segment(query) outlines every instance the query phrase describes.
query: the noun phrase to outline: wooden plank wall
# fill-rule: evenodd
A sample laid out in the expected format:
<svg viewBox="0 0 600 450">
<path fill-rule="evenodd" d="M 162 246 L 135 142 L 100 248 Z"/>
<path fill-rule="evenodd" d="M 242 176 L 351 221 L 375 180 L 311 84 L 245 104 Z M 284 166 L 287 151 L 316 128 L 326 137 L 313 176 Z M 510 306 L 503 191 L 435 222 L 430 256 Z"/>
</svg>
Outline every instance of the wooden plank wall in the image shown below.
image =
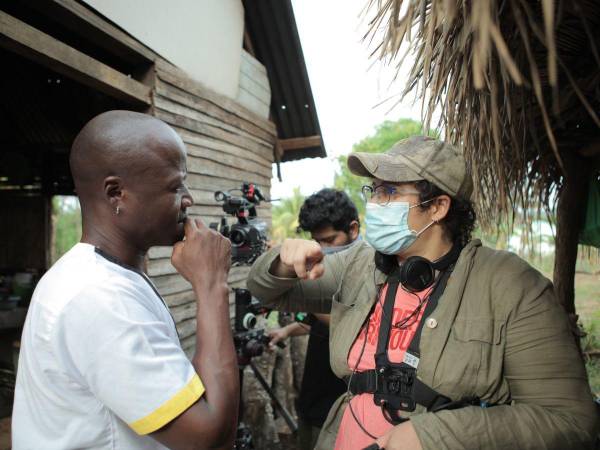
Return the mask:
<svg viewBox="0 0 600 450">
<path fill-rule="evenodd" d="M 153 114 L 168 123 L 180 134 L 186 145 L 188 153 L 187 167 L 188 175 L 187 183 L 195 202 L 188 212 L 192 216 L 201 218 L 205 223 L 218 222 L 223 214 L 221 207 L 214 201 L 214 191 L 240 188 L 243 181 L 256 182 L 268 199 L 270 192 L 274 146 L 276 138 L 276 130 L 274 124 L 242 106 L 237 102 L 214 92 L 192 79 L 179 69 L 165 62 L 158 61 L 156 65 L 156 79 L 153 100 Z M 171 247 L 156 247 L 149 252 L 148 273 L 168 304 L 174 317 L 184 350 L 190 355 L 194 352 L 196 322 L 195 318 L 196 308 L 190 284 L 177 274 L 170 262 Z M 231 287 L 244 287 L 249 267 L 236 267 L 231 269 L 229 281 Z M 270 204 L 263 204 L 258 209 L 258 216 L 270 223 L 271 217 Z M 233 315 L 233 294 L 230 295 L 231 310 Z"/>
<path fill-rule="evenodd" d="M 267 118 L 270 111 L 271 93 L 269 81 L 265 67 L 249 53 L 242 49 L 240 69 L 239 91 L 236 100 L 242 105 L 261 116 Z"/>
</svg>

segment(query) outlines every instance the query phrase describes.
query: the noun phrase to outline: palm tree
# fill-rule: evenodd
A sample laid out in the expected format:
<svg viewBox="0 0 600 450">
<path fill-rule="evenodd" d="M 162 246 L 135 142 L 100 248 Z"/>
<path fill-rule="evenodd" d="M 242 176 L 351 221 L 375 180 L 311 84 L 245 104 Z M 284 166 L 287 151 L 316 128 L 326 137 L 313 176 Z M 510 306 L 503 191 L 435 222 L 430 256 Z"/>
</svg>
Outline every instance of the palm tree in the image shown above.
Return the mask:
<svg viewBox="0 0 600 450">
<path fill-rule="evenodd" d="M 285 238 L 296 237 L 304 237 L 303 233 L 297 233 L 298 221 L 298 217 L 304 198 L 300 192 L 299 186 L 293 189 L 293 196 L 281 199 L 272 209 L 272 227 L 271 238 L 274 243 L 281 243 Z"/>
</svg>

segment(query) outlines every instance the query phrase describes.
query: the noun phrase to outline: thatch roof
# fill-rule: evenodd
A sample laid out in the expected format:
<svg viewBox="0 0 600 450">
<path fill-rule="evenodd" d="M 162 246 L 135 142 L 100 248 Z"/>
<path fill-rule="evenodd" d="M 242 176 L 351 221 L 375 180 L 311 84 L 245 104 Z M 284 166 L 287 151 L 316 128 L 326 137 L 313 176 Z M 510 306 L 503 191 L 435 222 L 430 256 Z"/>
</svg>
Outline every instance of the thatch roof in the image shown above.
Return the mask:
<svg viewBox="0 0 600 450">
<path fill-rule="evenodd" d="M 404 93 L 417 91 L 423 102 L 425 127 L 429 127 L 433 111 L 437 108 L 441 110 L 446 139 L 462 145 L 474 179 L 476 204 L 484 224 L 490 224 L 513 213 L 515 204 L 523 211 L 530 211 L 531 206 L 551 207 L 556 197 L 550 193 L 562 184 L 564 168 L 572 154 L 589 151 L 589 145 L 600 145 L 600 0 L 370 0 L 368 12 L 371 23 L 370 37 L 376 44 L 374 55 L 393 64 L 402 64 L 403 51 L 414 52 L 415 60 Z"/>
</svg>

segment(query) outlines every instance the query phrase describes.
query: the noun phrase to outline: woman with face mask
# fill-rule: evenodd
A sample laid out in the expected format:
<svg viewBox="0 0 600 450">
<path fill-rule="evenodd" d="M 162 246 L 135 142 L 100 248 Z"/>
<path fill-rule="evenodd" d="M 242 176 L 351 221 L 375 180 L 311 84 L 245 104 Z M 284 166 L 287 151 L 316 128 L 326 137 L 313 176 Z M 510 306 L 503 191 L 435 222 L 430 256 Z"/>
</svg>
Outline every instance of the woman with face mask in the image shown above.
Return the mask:
<svg viewBox="0 0 600 450">
<path fill-rule="evenodd" d="M 330 346 L 332 369 L 349 387 L 333 406 L 320 434 L 316 449 L 352 450 L 366 448 L 407 449 L 478 449 L 501 448 L 579 449 L 592 447 L 599 423 L 580 357 L 565 314 L 555 298 L 550 282 L 516 255 L 484 247 L 478 239 L 470 239 L 476 217 L 470 202 L 471 182 L 462 155 L 455 147 L 428 137 L 414 137 L 400 142 L 384 154 L 353 153 L 347 160 L 352 173 L 371 179 L 362 189 L 366 204 L 365 241 L 346 251 L 325 256 L 316 242 L 291 239 L 262 256 L 253 266 L 247 286 L 263 303 L 275 302 L 278 310 L 331 313 Z"/>
</svg>

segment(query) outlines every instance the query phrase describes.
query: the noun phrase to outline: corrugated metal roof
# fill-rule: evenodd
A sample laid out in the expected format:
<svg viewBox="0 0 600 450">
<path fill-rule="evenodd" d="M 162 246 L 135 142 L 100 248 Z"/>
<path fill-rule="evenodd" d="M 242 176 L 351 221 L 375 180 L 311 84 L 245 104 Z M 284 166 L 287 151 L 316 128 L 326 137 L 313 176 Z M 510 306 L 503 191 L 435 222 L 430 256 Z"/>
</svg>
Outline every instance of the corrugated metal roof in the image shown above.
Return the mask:
<svg viewBox="0 0 600 450">
<path fill-rule="evenodd" d="M 244 0 L 246 20 L 246 29 L 251 41 L 255 56 L 267 69 L 272 94 L 271 107 L 271 118 L 277 126 L 279 140 L 321 136 L 321 132 L 301 45 L 292 7 L 291 0 Z M 326 152 L 322 139 L 320 145 L 305 148 L 291 149 L 284 151 L 282 162 L 312 157 L 326 157 Z"/>
</svg>

